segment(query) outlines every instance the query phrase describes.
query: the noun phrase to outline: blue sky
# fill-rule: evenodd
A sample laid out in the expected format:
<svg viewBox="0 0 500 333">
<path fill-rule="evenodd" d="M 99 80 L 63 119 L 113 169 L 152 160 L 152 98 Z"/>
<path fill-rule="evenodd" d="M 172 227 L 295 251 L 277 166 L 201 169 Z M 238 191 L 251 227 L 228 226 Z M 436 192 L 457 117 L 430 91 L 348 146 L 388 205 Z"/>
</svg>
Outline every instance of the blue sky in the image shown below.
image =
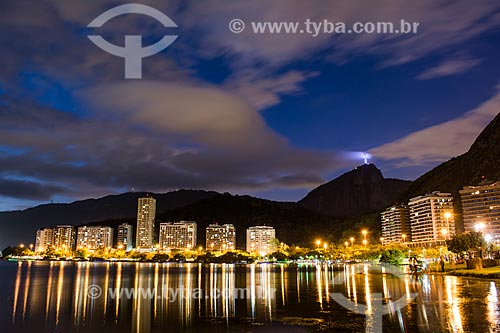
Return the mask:
<svg viewBox="0 0 500 333">
<path fill-rule="evenodd" d="M 137 1 L 162 11 L 177 23 L 178 29 L 167 29 L 145 15 L 129 14 L 114 18 L 97 31 L 114 43 L 121 44 L 125 34 L 144 35 L 144 44 L 152 44 L 165 34 L 178 34 L 178 39 L 164 51 L 143 60 L 143 79 L 125 81 L 123 59 L 105 53 L 87 39 L 87 24 L 101 13 L 124 1 L 80 1 L 45 0 L 34 3 L 22 0 L 0 3 L 0 40 L 2 44 L 0 78 L 0 210 L 14 210 L 52 201 L 64 202 L 126 191 L 130 189 L 161 192 L 182 188 L 198 188 L 249 194 L 277 200 L 298 200 L 314 187 L 362 163 L 361 152 L 369 152 L 386 177 L 414 179 L 441 162 L 465 152 L 478 134 L 500 110 L 499 79 L 500 75 L 500 4 L 493 1 L 420 2 L 361 1 Z M 251 21 L 302 22 L 307 19 L 339 22 L 414 21 L 420 23 L 418 32 L 409 35 L 363 34 L 352 35 L 256 34 L 251 32 Z M 230 32 L 227 25 L 234 17 L 246 21 L 247 29 L 241 35 Z"/>
</svg>

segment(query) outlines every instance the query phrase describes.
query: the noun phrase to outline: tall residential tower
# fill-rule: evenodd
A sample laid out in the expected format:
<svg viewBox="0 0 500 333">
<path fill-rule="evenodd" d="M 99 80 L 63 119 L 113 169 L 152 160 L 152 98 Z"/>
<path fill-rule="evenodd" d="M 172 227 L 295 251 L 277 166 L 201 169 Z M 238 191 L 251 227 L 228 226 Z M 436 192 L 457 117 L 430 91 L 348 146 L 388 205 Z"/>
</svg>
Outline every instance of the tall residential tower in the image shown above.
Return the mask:
<svg viewBox="0 0 500 333">
<path fill-rule="evenodd" d="M 381 214 L 382 238 L 383 245 L 398 243 L 403 243 L 411 241 L 410 214 L 409 208 L 405 205 L 395 205 L 388 208 Z"/>
<path fill-rule="evenodd" d="M 154 198 L 147 196 L 148 197 L 139 198 L 138 201 L 137 219 L 136 240 L 136 247 L 139 251 L 148 252 L 153 250 L 154 244 L 154 229 L 155 221 L 156 205 L 156 201 Z"/>
<path fill-rule="evenodd" d="M 455 235 L 455 224 L 453 210 L 453 198 L 450 193 L 432 192 L 432 193 L 410 199 L 409 203 L 411 227 L 411 235 L 412 243 L 417 246 L 431 246 L 444 245 L 445 241 Z"/>
</svg>

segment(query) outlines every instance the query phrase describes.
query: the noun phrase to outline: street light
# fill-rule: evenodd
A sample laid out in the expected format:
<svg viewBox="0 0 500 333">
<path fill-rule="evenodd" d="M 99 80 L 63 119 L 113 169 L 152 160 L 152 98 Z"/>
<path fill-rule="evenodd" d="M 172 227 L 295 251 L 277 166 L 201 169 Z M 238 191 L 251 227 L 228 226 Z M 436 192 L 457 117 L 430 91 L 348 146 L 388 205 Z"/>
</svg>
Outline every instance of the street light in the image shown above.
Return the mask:
<svg viewBox="0 0 500 333">
<path fill-rule="evenodd" d="M 325 242 L 323 246 L 325 251 L 326 251 L 328 246 L 327 243 L 326 244 Z"/>
<path fill-rule="evenodd" d="M 380 237 L 380 241 L 383 246 L 384 244 L 384 237 Z"/>
<path fill-rule="evenodd" d="M 485 227 L 485 223 L 481 222 L 476 224 L 475 223 L 475 228 L 476 232 L 482 232 Z"/>
<path fill-rule="evenodd" d="M 355 237 L 350 237 L 351 246 L 353 246 L 354 238 Z"/>
<path fill-rule="evenodd" d="M 319 240 L 316 240 L 317 249 L 319 250 L 320 244 L 321 244 L 321 240 L 317 239 Z"/>
<path fill-rule="evenodd" d="M 367 230 L 365 229 L 362 230 L 363 238 L 363 243 L 366 247 L 367 241 L 366 237 L 367 233 Z"/>
<path fill-rule="evenodd" d="M 346 246 L 344 247 L 348 247 L 349 243 L 348 241 L 345 241 L 344 245 Z"/>
<path fill-rule="evenodd" d="M 441 231 L 443 235 L 443 238 L 446 239 L 447 239 L 446 234 L 447 236 L 447 229 L 443 228 Z"/>
<path fill-rule="evenodd" d="M 403 234 L 401 235 L 403 243 L 406 243 L 406 234 Z"/>
</svg>

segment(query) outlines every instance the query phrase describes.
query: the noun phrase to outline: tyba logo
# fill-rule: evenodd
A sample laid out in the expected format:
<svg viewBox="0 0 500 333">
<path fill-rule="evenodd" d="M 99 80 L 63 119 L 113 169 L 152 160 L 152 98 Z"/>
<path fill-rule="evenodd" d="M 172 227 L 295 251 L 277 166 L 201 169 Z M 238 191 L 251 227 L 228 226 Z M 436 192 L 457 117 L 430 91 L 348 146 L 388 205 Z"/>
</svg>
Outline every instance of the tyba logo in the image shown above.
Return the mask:
<svg viewBox="0 0 500 333">
<path fill-rule="evenodd" d="M 166 35 L 157 42 L 146 47 L 142 47 L 142 36 L 134 35 L 125 35 L 125 43 L 124 47 L 118 46 L 110 43 L 101 36 L 97 35 L 88 35 L 87 37 L 97 46 L 107 52 L 114 55 L 125 59 L 125 79 L 142 79 L 142 58 L 151 56 L 163 50 L 175 41 L 178 36 Z M 166 15 L 152 7 L 140 4 L 127 4 L 117 6 L 105 12 L 100 15 L 86 26 L 90 28 L 97 28 L 102 26 L 108 21 L 118 16 L 126 14 L 143 14 L 154 18 L 167 27 L 177 27 L 177 25 Z"/>
</svg>

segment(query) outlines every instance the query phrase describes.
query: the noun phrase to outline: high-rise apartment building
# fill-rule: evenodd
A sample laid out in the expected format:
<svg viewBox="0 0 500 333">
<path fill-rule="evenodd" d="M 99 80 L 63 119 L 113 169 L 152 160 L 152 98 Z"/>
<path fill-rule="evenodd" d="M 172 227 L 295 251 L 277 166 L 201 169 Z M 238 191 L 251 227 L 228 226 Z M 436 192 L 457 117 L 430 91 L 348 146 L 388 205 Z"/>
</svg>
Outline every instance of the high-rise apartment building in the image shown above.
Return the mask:
<svg viewBox="0 0 500 333">
<path fill-rule="evenodd" d="M 410 199 L 409 204 L 410 212 L 411 234 L 412 243 L 417 246 L 432 246 L 443 245 L 445 240 L 455 236 L 455 222 L 453 212 L 453 196 L 449 193 L 434 192 L 432 193 Z"/>
<path fill-rule="evenodd" d="M 77 249 L 83 249 L 94 250 L 107 248 L 111 248 L 113 245 L 113 228 L 105 226 L 83 226 L 78 228 L 77 235 Z"/>
<path fill-rule="evenodd" d="M 35 244 L 35 252 L 43 252 L 47 250 L 49 248 L 54 245 L 54 229 L 52 228 L 42 228 L 38 230 L 37 229 Z"/>
<path fill-rule="evenodd" d="M 188 221 L 180 221 L 182 222 L 166 223 L 161 223 L 160 226 L 159 245 L 160 249 L 164 250 L 177 249 L 193 249 L 196 247 L 197 239 L 197 226 L 196 222 Z"/>
<path fill-rule="evenodd" d="M 206 249 L 213 251 L 228 251 L 236 249 L 236 233 L 234 225 L 230 224 L 218 225 L 220 224 L 210 224 L 206 229 Z"/>
<path fill-rule="evenodd" d="M 133 243 L 133 226 L 129 224 L 125 223 L 118 225 L 117 236 L 117 248 L 122 249 L 128 251 L 132 250 L 133 246 L 132 241 Z"/>
<path fill-rule="evenodd" d="M 255 226 L 247 229 L 246 246 L 248 252 L 253 253 L 266 254 L 274 252 L 276 250 L 272 243 L 276 236 L 274 228 L 267 226 Z"/>
<path fill-rule="evenodd" d="M 381 214 L 382 242 L 384 245 L 398 243 L 403 243 L 411 241 L 410 212 L 409 208 L 405 205 L 395 205 L 388 208 L 383 212 Z"/>
<path fill-rule="evenodd" d="M 464 227 L 465 231 L 480 231 L 496 242 L 500 241 L 500 182 L 490 182 L 484 181 L 477 186 L 465 186 L 460 192 L 462 204 Z"/>
<path fill-rule="evenodd" d="M 148 197 L 139 198 L 138 201 L 137 219 L 136 238 L 136 248 L 140 251 L 152 251 L 154 246 L 154 228 L 155 222 L 156 204 L 156 200 L 153 198 L 148 196 Z"/>
<path fill-rule="evenodd" d="M 70 225 L 59 225 L 54 228 L 54 247 L 59 250 L 70 250 L 74 249 L 75 245 L 75 228 Z"/>
</svg>

